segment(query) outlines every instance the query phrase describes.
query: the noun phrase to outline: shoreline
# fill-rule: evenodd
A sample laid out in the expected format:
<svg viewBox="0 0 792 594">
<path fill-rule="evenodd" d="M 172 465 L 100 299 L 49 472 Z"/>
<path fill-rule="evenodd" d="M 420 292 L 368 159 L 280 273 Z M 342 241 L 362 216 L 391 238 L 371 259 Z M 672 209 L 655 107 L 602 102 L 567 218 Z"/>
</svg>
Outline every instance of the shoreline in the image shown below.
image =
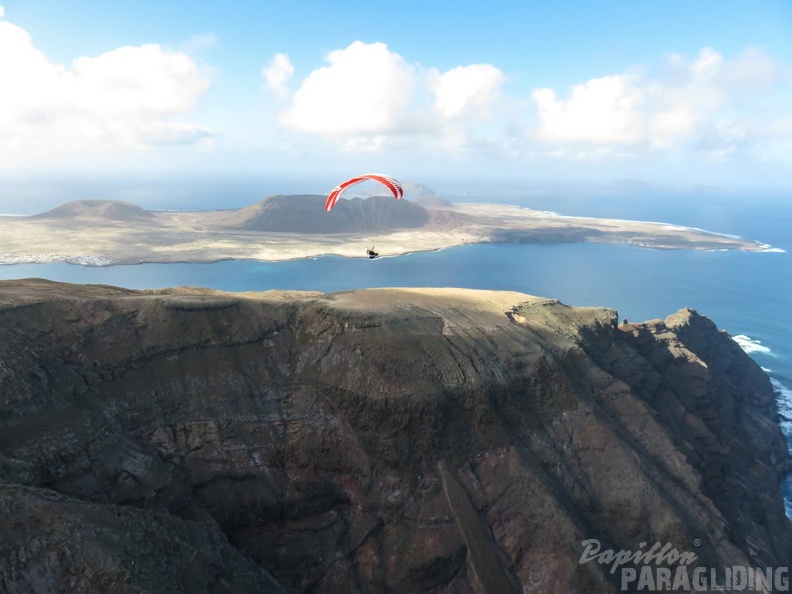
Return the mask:
<svg viewBox="0 0 792 594">
<path fill-rule="evenodd" d="M 35 265 L 44 265 L 61 263 L 89 268 L 103 268 L 157 264 L 210 264 L 231 261 L 244 261 L 264 263 L 277 263 L 329 257 L 369 260 L 365 255 L 351 255 L 329 252 L 296 256 L 264 259 L 251 257 L 219 257 L 208 259 L 161 260 L 113 261 L 106 257 L 89 255 L 73 257 L 50 254 L 46 255 L 16 256 L 12 259 L 0 255 L 0 266 Z M 786 250 L 754 241 L 759 249 L 749 250 L 740 250 L 732 248 L 711 248 L 659 247 L 629 242 L 602 242 L 580 241 L 550 242 L 530 242 L 524 241 L 506 242 L 478 241 L 424 249 L 417 249 L 378 256 L 376 259 L 387 259 L 408 256 L 413 254 L 439 252 L 454 248 L 475 245 L 511 245 L 523 244 L 528 245 L 585 243 L 619 245 L 633 248 L 660 251 L 690 251 L 713 252 L 742 251 L 756 253 L 786 253 Z"/>
<path fill-rule="evenodd" d="M 152 214 L 146 218 L 119 219 L 80 217 L 0 217 L 0 234 L 3 238 L 0 265 L 64 263 L 92 267 L 161 263 L 207 263 L 228 260 L 249 260 L 261 262 L 277 262 L 332 255 L 355 258 L 364 256 L 364 245 L 373 240 L 349 234 L 279 232 L 229 226 L 223 218 L 226 211 L 144 211 Z M 448 209 L 428 209 L 430 222 L 421 227 L 394 229 L 375 238 L 381 257 L 394 257 L 419 252 L 429 252 L 470 244 L 546 243 L 606 243 L 661 250 L 668 250 L 782 252 L 768 244 L 701 229 L 665 223 L 570 216 L 499 204 L 463 203 Z"/>
</svg>

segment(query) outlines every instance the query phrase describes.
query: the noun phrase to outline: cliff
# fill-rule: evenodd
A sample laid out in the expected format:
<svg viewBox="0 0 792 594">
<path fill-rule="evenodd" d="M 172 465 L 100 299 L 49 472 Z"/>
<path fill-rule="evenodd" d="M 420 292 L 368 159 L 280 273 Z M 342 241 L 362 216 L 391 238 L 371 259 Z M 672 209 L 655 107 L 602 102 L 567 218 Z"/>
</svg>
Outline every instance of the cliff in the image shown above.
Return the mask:
<svg viewBox="0 0 792 594">
<path fill-rule="evenodd" d="M 234 294 L 187 288 L 145 292 L 27 280 L 0 284 L 0 592 L 454 592 L 618 592 L 619 574 L 596 562 L 580 563 L 586 539 L 598 539 L 604 549 L 637 550 L 642 542 L 669 543 L 680 551 L 695 551 L 698 567 L 786 566 L 792 558 L 792 529 L 785 516 L 777 481 L 789 468 L 769 379 L 724 332 L 695 311 L 683 310 L 662 321 L 619 325 L 614 310 L 575 307 L 518 293 L 439 289 L 383 289 L 334 294 L 277 292 Z"/>
</svg>

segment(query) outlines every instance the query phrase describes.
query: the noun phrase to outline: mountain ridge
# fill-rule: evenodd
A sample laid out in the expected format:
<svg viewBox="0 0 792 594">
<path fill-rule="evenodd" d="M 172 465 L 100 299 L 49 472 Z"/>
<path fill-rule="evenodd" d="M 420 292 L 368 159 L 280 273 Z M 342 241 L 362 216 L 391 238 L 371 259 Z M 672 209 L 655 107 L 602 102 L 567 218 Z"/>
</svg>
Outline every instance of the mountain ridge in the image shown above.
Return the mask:
<svg viewBox="0 0 792 594">
<path fill-rule="evenodd" d="M 619 323 L 616 310 L 569 307 L 555 300 L 516 293 L 454 289 L 373 289 L 332 294 L 281 291 L 236 294 L 195 288 L 143 291 L 27 280 L 0 282 L 0 393 L 5 394 L 0 417 L 0 510 L 16 519 L 0 523 L 0 580 L 33 590 L 36 579 L 87 591 L 108 582 L 146 589 L 158 575 L 177 591 L 242 591 L 251 585 L 270 592 L 483 592 L 490 588 L 600 593 L 619 591 L 619 577 L 596 563 L 580 563 L 584 541 L 595 538 L 606 548 L 636 550 L 641 542 L 671 543 L 677 550 L 696 551 L 698 567 L 783 566 L 792 555 L 792 529 L 784 514 L 778 480 L 790 467 L 768 376 L 712 321 L 690 309 L 644 323 Z M 94 547 L 101 533 L 122 539 L 131 513 L 158 536 L 131 549 Z M 63 558 L 63 514 L 71 518 L 79 504 L 80 522 L 69 521 L 70 555 Z M 167 526 L 195 540 L 190 546 L 168 546 Z M 191 582 L 178 569 L 191 554 L 201 560 Z M 34 540 L 22 538 L 34 520 L 40 528 Z M 163 549 L 172 554 L 172 564 L 161 563 Z"/>
</svg>

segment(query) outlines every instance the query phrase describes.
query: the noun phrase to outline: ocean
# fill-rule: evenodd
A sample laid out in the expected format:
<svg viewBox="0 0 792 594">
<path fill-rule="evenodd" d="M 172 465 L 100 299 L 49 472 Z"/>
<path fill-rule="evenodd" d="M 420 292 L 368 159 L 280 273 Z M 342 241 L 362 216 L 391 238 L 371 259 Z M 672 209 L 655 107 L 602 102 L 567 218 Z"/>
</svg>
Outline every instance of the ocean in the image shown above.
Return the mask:
<svg viewBox="0 0 792 594">
<path fill-rule="evenodd" d="M 571 305 L 617 308 L 620 317 L 635 321 L 662 318 L 686 306 L 695 309 L 732 335 L 749 355 L 767 371 L 776 390 L 785 433 L 792 442 L 792 214 L 792 196 L 730 195 L 710 192 L 664 194 L 650 189 L 642 197 L 626 192 L 563 196 L 556 193 L 525 195 L 511 191 L 508 196 L 439 194 L 454 201 L 498 201 L 570 215 L 606 217 L 669 222 L 757 240 L 784 251 L 755 253 L 727 252 L 662 251 L 623 245 L 587 244 L 498 244 L 461 246 L 438 251 L 367 260 L 361 247 L 361 259 L 323 257 L 283 262 L 228 261 L 206 264 L 149 264 L 92 268 L 60 263 L 0 266 L 1 279 L 37 277 L 66 282 L 111 284 L 132 288 L 157 288 L 181 285 L 202 286 L 231 291 L 255 291 L 271 289 L 317 290 L 331 292 L 373 287 L 436 286 L 510 290 L 554 298 Z M 788 514 L 792 519 L 792 477 L 783 484 Z"/>
</svg>

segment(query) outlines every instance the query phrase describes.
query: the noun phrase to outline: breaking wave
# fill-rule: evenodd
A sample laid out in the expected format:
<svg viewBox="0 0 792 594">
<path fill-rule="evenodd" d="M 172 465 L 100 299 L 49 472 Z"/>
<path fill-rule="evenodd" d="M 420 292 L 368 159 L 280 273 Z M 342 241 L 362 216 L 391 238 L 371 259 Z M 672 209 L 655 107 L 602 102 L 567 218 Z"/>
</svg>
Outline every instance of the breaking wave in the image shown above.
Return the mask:
<svg viewBox="0 0 792 594">
<path fill-rule="evenodd" d="M 792 456 L 792 389 L 777 379 L 771 377 L 770 380 L 776 394 L 776 398 L 777 406 L 780 417 L 780 426 L 787 439 L 788 450 Z M 792 518 L 792 473 L 782 481 L 781 487 L 784 498 L 785 509 L 787 517 Z"/>
<path fill-rule="evenodd" d="M 749 354 L 759 353 L 768 354 L 768 355 L 772 353 L 770 348 L 762 344 L 760 340 L 750 338 L 748 335 L 740 334 L 732 337 L 744 351 Z"/>
<path fill-rule="evenodd" d="M 788 436 L 792 436 L 792 390 L 776 378 L 770 378 L 770 380 L 776 393 L 778 409 L 783 418 L 784 424 L 788 425 Z M 784 427 L 786 432 L 787 427 Z"/>
</svg>

